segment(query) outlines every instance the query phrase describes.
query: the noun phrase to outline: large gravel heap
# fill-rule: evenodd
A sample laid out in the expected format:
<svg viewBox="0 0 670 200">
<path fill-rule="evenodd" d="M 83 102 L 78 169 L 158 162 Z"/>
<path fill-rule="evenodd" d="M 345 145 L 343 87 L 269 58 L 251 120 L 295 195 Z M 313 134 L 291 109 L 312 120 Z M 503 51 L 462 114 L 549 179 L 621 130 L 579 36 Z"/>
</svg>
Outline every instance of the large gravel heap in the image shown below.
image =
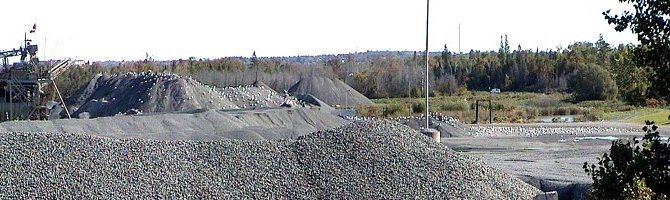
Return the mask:
<svg viewBox="0 0 670 200">
<path fill-rule="evenodd" d="M 74 95 L 68 99 L 68 106 L 72 111 L 74 117 L 91 118 L 124 114 L 129 114 L 163 112 L 188 111 L 203 109 L 231 109 L 265 107 L 277 107 L 284 104 L 299 105 L 298 101 L 287 95 L 281 95 L 269 88 L 264 86 L 255 87 L 251 86 L 244 86 L 219 89 L 212 86 L 205 85 L 189 77 L 166 73 L 141 72 L 143 73 L 132 73 L 105 75 L 99 74 L 91 80 Z"/>
<path fill-rule="evenodd" d="M 19 133 L 0 133 L 0 198 L 12 199 L 22 197 L 90 199 L 88 198 L 161 198 L 277 199 L 282 198 L 293 199 L 342 198 L 346 199 L 407 198 L 432 199 L 529 199 L 540 191 L 517 179 L 487 166 L 477 159 L 456 153 L 445 146 L 433 142 L 408 127 L 385 121 L 360 121 L 337 129 L 313 133 L 293 140 L 247 141 L 234 140 L 216 141 L 162 141 L 135 139 L 112 139 L 79 134 Z"/>
<path fill-rule="evenodd" d="M 113 116 L 119 114 L 182 111 L 187 111 L 199 109 L 234 109 L 238 107 L 213 88 L 200 83 L 189 77 L 183 77 L 178 75 L 163 73 L 142 72 L 138 73 L 112 74 L 98 75 L 91 80 L 74 95 L 68 98 L 68 107 L 72 110 L 75 117 L 90 118 L 106 116 Z"/>
<path fill-rule="evenodd" d="M 308 77 L 302 79 L 291 87 L 287 92 L 292 95 L 310 94 L 328 104 L 331 106 L 341 105 L 342 106 L 371 105 L 375 105 L 372 101 L 345 83 L 340 80 L 336 79 L 335 80 L 322 77 Z"/>
</svg>

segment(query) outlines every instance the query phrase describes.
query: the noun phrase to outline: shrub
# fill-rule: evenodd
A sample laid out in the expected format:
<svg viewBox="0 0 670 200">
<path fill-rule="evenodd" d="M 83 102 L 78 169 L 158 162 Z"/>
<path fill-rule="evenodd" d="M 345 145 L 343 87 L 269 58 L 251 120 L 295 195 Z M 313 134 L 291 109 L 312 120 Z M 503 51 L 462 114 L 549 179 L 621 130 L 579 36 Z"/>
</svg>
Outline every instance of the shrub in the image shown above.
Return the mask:
<svg viewBox="0 0 670 200">
<path fill-rule="evenodd" d="M 528 101 L 526 104 L 530 106 L 545 108 L 550 107 L 555 107 L 560 105 L 561 103 L 560 101 L 547 96 L 542 96 L 544 97 L 540 97 L 534 98 Z"/>
<path fill-rule="evenodd" d="M 435 90 L 431 90 L 429 93 L 429 96 L 432 97 L 436 97 L 441 96 L 441 93 L 440 92 Z"/>
<path fill-rule="evenodd" d="M 587 174 L 591 175 L 593 182 L 593 188 L 587 196 L 592 199 L 624 199 L 649 196 L 649 199 L 667 199 L 666 195 L 670 193 L 670 141 L 662 141 L 656 126 L 654 122 L 646 121 L 646 126 L 642 127 L 646 133 L 642 140 L 642 144 L 635 138 L 631 141 L 625 143 L 621 140 L 613 141 L 609 153 L 604 154 L 597 164 L 593 164 L 589 166 L 587 162 L 584 163 L 583 168 Z"/>
<path fill-rule="evenodd" d="M 631 111 L 635 109 L 636 109 L 636 107 L 631 105 L 625 105 L 621 107 L 617 110 L 620 111 Z"/>
<path fill-rule="evenodd" d="M 556 115 L 570 115 L 570 111 L 569 108 L 564 107 L 560 107 L 556 109 L 555 112 Z"/>
<path fill-rule="evenodd" d="M 534 118 L 541 115 L 539 115 L 539 110 L 536 108 L 527 108 L 526 107 L 525 112 L 527 115 L 526 119 L 530 119 Z"/>
<path fill-rule="evenodd" d="M 468 91 L 466 87 L 464 86 L 462 86 L 457 89 L 457 93 L 460 97 L 461 96 L 465 95 Z"/>
<path fill-rule="evenodd" d="M 464 111 L 469 109 L 469 103 L 465 101 L 443 101 L 439 106 L 440 109 L 444 111 Z"/>
<path fill-rule="evenodd" d="M 602 106 L 607 104 L 607 102 L 606 101 L 598 100 L 594 100 L 590 101 L 584 101 L 577 103 L 578 106 L 583 107 L 595 108 L 604 107 Z"/>
<path fill-rule="evenodd" d="M 356 109 L 356 111 L 359 116 L 372 117 L 377 117 L 382 115 L 382 107 L 380 106 L 357 106 Z"/>
<path fill-rule="evenodd" d="M 636 176 L 633 181 L 632 185 L 627 185 L 624 189 L 624 199 L 637 199 L 635 200 L 644 199 L 651 199 L 654 197 L 658 195 L 652 191 L 646 184 L 644 181 L 644 178 L 640 178 L 639 176 Z M 665 199 L 662 197 L 658 198 L 661 199 Z"/>
<path fill-rule="evenodd" d="M 383 113 L 384 117 L 395 116 L 403 115 L 408 113 L 408 109 L 409 109 L 406 105 L 402 104 L 392 104 L 385 107 L 384 108 Z"/>
<path fill-rule="evenodd" d="M 553 109 L 551 108 L 543 108 L 539 109 L 539 115 L 542 116 L 548 116 L 553 115 Z"/>
<path fill-rule="evenodd" d="M 425 103 L 420 101 L 421 102 L 413 102 L 412 105 L 412 109 L 414 113 L 424 113 L 425 111 Z"/>
<path fill-rule="evenodd" d="M 659 107 L 663 105 L 663 102 L 655 98 L 648 98 L 646 99 L 645 100 L 645 104 L 649 107 L 655 108 Z"/>
<path fill-rule="evenodd" d="M 422 91 L 420 87 L 412 87 L 410 91 L 412 97 L 423 97 L 424 93 Z"/>
<path fill-rule="evenodd" d="M 568 106 L 569 111 L 569 115 L 580 115 L 584 113 L 585 112 L 584 109 L 583 109 L 579 107 L 574 106 L 570 106 L 569 108 Z"/>
<path fill-rule="evenodd" d="M 593 100 L 612 100 L 616 98 L 618 91 L 616 84 L 611 77 L 611 73 L 606 70 L 605 68 L 595 64 L 578 64 L 575 68 L 575 72 L 569 78 L 568 86 L 574 93 L 574 97 L 576 101 Z"/>
<path fill-rule="evenodd" d="M 602 119 L 604 115 L 604 111 L 603 111 L 599 109 L 594 109 L 589 112 L 584 112 L 583 114 L 583 118 L 580 119 L 583 121 L 595 121 L 600 120 Z"/>
</svg>

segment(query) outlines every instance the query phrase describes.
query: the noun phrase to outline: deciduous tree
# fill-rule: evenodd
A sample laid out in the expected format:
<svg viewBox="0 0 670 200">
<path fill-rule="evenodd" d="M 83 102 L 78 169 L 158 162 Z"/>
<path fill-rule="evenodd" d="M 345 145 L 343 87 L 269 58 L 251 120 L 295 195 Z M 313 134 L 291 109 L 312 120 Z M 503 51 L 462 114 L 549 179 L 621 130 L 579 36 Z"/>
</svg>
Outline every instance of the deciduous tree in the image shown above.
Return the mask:
<svg viewBox="0 0 670 200">
<path fill-rule="evenodd" d="M 633 5 L 633 11 L 627 10 L 620 14 L 612 14 L 610 9 L 602 13 L 608 23 L 615 25 L 615 30 L 622 32 L 627 29 L 636 34 L 641 44 L 641 46 L 635 50 L 635 60 L 638 66 L 643 67 L 649 67 L 652 71 L 650 78 L 652 83 L 648 94 L 655 96 L 662 97 L 666 99 L 670 99 L 670 1 L 664 0 L 619 0 L 619 2 Z"/>
</svg>

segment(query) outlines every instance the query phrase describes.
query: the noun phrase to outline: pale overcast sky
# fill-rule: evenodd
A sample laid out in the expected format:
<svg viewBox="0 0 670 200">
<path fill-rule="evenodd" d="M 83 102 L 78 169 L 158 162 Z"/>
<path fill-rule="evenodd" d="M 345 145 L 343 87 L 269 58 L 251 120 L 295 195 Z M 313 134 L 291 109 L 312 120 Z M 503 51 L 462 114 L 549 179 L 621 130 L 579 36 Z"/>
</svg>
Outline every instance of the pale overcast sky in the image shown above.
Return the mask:
<svg viewBox="0 0 670 200">
<path fill-rule="evenodd" d="M 144 58 L 146 52 L 159 60 L 186 58 L 193 56 L 200 58 L 215 58 L 233 56 L 250 56 L 254 50 L 260 56 L 281 56 L 335 54 L 376 50 L 421 50 L 425 48 L 425 22 L 426 0 L 345 0 L 331 1 L 309 0 L 261 0 L 207 1 L 203 0 L 157 1 L 125 0 L 104 1 L 90 0 L 24 0 L 2 2 L 0 13 L 3 18 L 0 34 L 0 49 L 19 48 L 24 32 L 37 22 L 37 32 L 34 39 L 40 46 L 39 56 L 54 59 L 69 57 L 87 60 L 139 60 Z M 601 32 L 610 44 L 637 43 L 635 36 L 631 32 L 617 33 L 604 19 L 601 13 L 608 9 L 620 10 L 624 7 L 616 0 L 476 0 L 460 1 L 432 0 L 430 14 L 430 51 L 440 51 L 445 44 L 453 51 L 458 51 L 458 24 L 461 23 L 461 50 L 466 53 L 471 49 L 488 51 L 498 49 L 501 35 L 508 34 L 510 46 L 514 49 L 520 44 L 524 49 L 554 49 L 558 46 L 566 47 L 576 41 L 595 41 Z"/>
</svg>

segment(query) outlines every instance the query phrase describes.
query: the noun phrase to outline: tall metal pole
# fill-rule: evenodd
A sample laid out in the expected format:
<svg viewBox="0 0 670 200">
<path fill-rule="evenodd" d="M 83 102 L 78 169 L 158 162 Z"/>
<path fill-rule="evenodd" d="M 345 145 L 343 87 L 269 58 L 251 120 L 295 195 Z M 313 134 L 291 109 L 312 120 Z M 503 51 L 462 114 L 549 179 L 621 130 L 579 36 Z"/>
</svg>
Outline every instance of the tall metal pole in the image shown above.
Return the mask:
<svg viewBox="0 0 670 200">
<path fill-rule="evenodd" d="M 428 53 L 429 49 L 428 50 L 429 44 L 429 34 L 428 30 L 429 26 L 429 0 L 427 0 L 426 21 L 426 39 L 425 60 L 426 64 L 425 85 L 425 93 L 426 97 L 425 101 L 426 107 L 425 111 L 426 113 L 426 124 L 425 129 L 427 130 L 429 127 L 429 51 Z"/>
</svg>

